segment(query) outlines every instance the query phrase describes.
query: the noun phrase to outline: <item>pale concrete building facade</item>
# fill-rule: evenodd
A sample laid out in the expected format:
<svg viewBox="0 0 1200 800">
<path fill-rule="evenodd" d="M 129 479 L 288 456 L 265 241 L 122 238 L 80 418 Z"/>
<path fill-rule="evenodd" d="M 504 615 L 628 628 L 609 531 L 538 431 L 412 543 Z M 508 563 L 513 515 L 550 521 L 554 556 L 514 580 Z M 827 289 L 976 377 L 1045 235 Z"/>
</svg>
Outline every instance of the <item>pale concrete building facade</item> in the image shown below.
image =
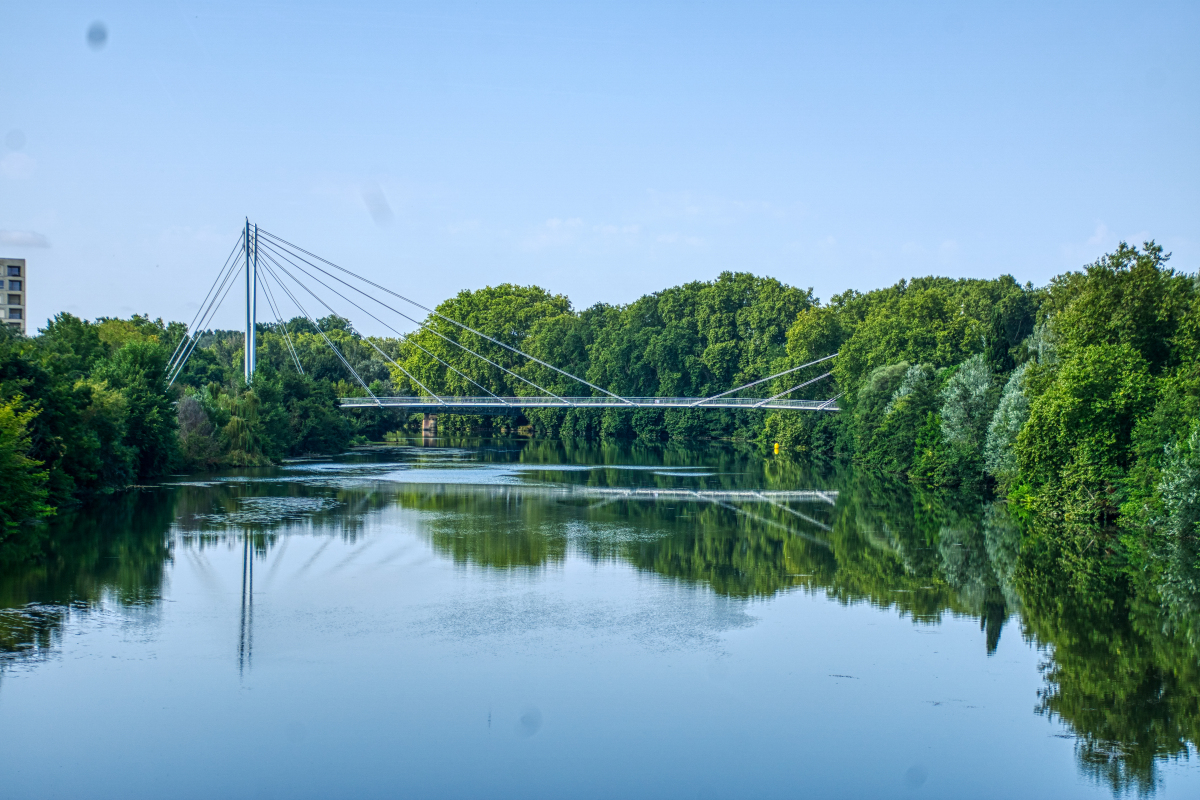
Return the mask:
<svg viewBox="0 0 1200 800">
<path fill-rule="evenodd" d="M 25 259 L 0 258 L 0 314 L 3 318 L 0 322 L 9 325 L 23 334 L 26 334 L 27 312 L 27 267 Z"/>
</svg>

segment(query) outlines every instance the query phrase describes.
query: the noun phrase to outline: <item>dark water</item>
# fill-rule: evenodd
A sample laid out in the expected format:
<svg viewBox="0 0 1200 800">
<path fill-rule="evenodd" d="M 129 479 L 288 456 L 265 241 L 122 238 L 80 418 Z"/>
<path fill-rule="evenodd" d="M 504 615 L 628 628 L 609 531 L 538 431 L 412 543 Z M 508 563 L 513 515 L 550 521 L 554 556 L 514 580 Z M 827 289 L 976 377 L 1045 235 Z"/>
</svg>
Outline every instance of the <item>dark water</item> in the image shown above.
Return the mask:
<svg viewBox="0 0 1200 800">
<path fill-rule="evenodd" d="M 45 563 L 0 577 L 0 796 L 25 798 L 710 797 L 1107 797 L 1117 794 L 1200 797 L 1200 660 L 1194 647 L 1161 631 L 1152 609 L 1097 603 L 1077 609 L 1014 589 L 1020 534 L 1003 512 L 971 497 L 929 498 L 855 474 L 806 469 L 725 447 L 662 450 L 536 442 L 442 442 L 290 464 L 280 469 L 175 481 L 57 520 L 53 553 Z"/>
</svg>

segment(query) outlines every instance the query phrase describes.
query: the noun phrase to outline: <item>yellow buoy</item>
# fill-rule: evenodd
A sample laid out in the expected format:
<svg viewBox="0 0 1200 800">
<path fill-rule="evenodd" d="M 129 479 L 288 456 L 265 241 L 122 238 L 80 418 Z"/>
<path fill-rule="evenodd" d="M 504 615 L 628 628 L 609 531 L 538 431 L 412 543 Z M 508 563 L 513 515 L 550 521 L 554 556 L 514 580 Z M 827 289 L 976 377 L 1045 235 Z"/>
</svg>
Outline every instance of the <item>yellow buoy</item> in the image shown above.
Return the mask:
<svg viewBox="0 0 1200 800">
<path fill-rule="evenodd" d="M 778 442 L 774 443 L 774 452 L 775 454 L 779 454 L 780 450 L 780 446 Z"/>
</svg>

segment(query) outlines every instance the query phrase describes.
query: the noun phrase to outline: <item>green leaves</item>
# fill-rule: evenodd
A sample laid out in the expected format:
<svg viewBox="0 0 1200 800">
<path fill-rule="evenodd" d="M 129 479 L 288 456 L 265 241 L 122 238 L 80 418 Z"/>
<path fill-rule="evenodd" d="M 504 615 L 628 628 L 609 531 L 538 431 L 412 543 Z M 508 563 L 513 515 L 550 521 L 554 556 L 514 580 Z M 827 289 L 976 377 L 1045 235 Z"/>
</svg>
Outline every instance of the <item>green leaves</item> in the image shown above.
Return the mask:
<svg viewBox="0 0 1200 800">
<path fill-rule="evenodd" d="M 0 402 L 0 482 L 4 487 L 3 500 L 0 504 L 0 563 L 14 557 L 29 536 L 19 536 L 22 524 L 43 518 L 53 513 L 53 508 L 47 503 L 48 495 L 46 484 L 48 476 L 39 462 L 29 457 L 31 447 L 29 425 L 38 412 L 34 410 L 21 410 L 18 399 Z"/>
<path fill-rule="evenodd" d="M 871 308 L 842 345 L 833 369 L 840 386 L 853 387 L 869 372 L 881 366 L 902 361 L 927 363 L 938 368 L 957 364 L 982 349 L 986 328 L 984 320 L 969 313 L 971 294 L 984 292 L 989 288 L 984 281 L 952 281 L 945 279 L 924 279 L 880 292 L 878 299 L 871 298 Z"/>
<path fill-rule="evenodd" d="M 127 342 L 108 359 L 99 363 L 93 371 L 93 377 L 122 392 L 128 405 L 128 420 L 123 443 L 135 452 L 136 474 L 139 479 L 154 477 L 167 473 L 173 464 L 177 448 L 176 432 L 178 423 L 173 402 L 166 393 L 165 369 L 170 353 L 156 339 L 136 338 Z"/>
<path fill-rule="evenodd" d="M 1029 417 L 1029 400 L 1025 385 L 1025 376 L 1029 366 L 1027 361 L 1013 370 L 1004 386 L 997 408 L 989 424 L 984 450 L 984 465 L 986 470 L 996 481 L 1001 490 L 1007 489 L 1016 478 L 1018 474 L 1015 446 L 1017 436 Z"/>
<path fill-rule="evenodd" d="M 1113 507 L 1105 498 L 1115 489 L 1113 483 L 1128 466 L 1130 458 L 1130 437 L 1137 417 L 1147 411 L 1152 404 L 1154 383 L 1147 363 L 1132 345 L 1090 345 L 1064 358 L 1056 370 L 1048 387 L 1031 403 L 1029 419 L 1017 439 L 1017 461 L 1023 479 L 1035 487 L 1059 485 L 1068 471 L 1073 475 L 1074 491 L 1086 495 L 1097 514 L 1111 513 Z"/>
<path fill-rule="evenodd" d="M 951 485 L 976 482 L 982 474 L 984 444 L 996 401 L 995 380 L 984 354 L 977 354 L 965 362 L 953 373 L 940 393 L 941 438 L 945 455 L 945 466 L 938 482 L 943 485 Z"/>
<path fill-rule="evenodd" d="M 1141 251 L 1122 242 L 1114 252 L 1087 266 L 1083 273 L 1068 273 L 1051 281 L 1044 313 L 1052 316 L 1062 347 L 1075 351 L 1088 346 L 1104 344 L 1124 344 L 1136 350 L 1154 374 L 1181 364 L 1194 354 L 1181 345 L 1178 335 L 1194 299 L 1195 291 L 1193 277 L 1179 274 L 1165 266 L 1169 256 L 1155 242 L 1147 242 Z"/>
</svg>

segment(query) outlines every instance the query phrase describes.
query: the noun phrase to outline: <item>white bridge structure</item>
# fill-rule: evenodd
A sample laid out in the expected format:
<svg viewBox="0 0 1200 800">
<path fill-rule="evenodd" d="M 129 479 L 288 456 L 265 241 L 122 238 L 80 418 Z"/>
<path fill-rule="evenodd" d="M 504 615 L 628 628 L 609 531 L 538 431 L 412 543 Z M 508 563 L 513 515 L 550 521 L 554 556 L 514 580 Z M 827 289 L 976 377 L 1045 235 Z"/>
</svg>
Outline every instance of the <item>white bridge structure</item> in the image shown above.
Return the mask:
<svg viewBox="0 0 1200 800">
<path fill-rule="evenodd" d="M 413 412 L 475 414 L 516 414 L 526 409 L 547 408 L 618 408 L 685 409 L 704 408 L 825 411 L 838 411 L 834 400 L 760 400 L 756 398 L 733 398 L 713 400 L 682 397 L 607 397 L 585 396 L 578 397 L 530 396 L 499 397 L 449 396 L 415 396 L 381 397 L 352 397 L 338 398 L 341 408 L 363 408 L 384 407 L 408 409 Z"/>
<path fill-rule="evenodd" d="M 623 397 L 460 322 L 257 227 L 248 221 L 167 366 L 168 387 L 178 378 L 203 333 L 234 286 L 244 282 L 246 303 L 244 347 L 244 375 L 247 385 L 253 384 L 257 352 L 257 313 L 260 290 L 276 321 L 297 372 L 305 373 L 281 310 L 286 298 L 327 345 L 363 392 L 361 396 L 338 398 L 341 409 L 386 408 L 426 413 L 427 421 L 439 414 L 518 415 L 532 409 L 705 409 L 836 412 L 838 395 L 825 399 L 797 399 L 788 397 L 833 375 L 829 370 L 768 397 L 732 396 L 834 359 L 837 353 L 794 366 L 707 397 Z M 407 377 L 418 394 L 395 397 L 376 396 L 302 302 L 324 309 L 327 313 L 349 321 L 356 311 L 376 321 L 406 343 L 480 390 L 479 395 L 455 396 L 440 394 L 417 378 L 368 337 L 361 337 L 385 362 Z M 424 330 L 528 387 L 530 395 L 500 397 L 422 345 L 410 334 Z M 515 370 L 535 363 L 575 382 L 593 393 L 582 396 L 560 396 Z M 487 343 L 504 349 L 508 366 L 475 350 Z M 446 335 L 430 322 L 436 321 L 457 327 L 466 343 Z M 379 314 L 405 321 L 416 329 L 402 333 Z M 424 319 L 411 315 L 424 311 Z M 310 284 L 323 288 L 319 294 Z"/>
</svg>

